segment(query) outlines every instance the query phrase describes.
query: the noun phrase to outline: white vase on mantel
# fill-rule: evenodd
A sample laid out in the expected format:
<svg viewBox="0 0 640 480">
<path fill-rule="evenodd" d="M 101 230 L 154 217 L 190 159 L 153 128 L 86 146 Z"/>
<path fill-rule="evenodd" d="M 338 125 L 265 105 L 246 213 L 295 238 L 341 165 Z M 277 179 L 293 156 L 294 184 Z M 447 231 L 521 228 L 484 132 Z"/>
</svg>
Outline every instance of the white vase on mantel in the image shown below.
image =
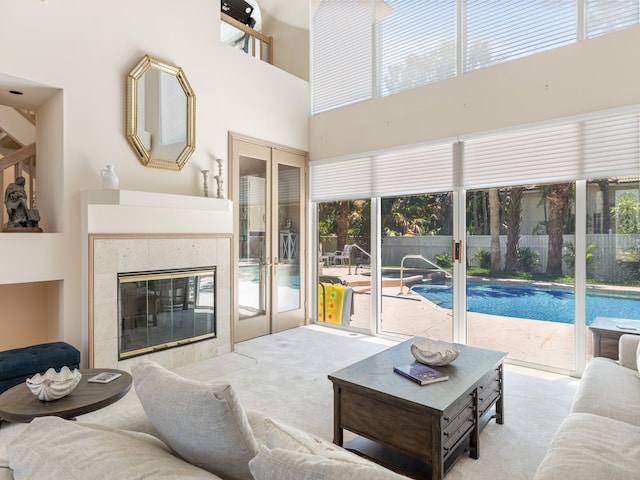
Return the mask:
<svg viewBox="0 0 640 480">
<path fill-rule="evenodd" d="M 110 189 L 115 190 L 119 189 L 119 179 L 115 172 L 114 165 L 106 165 L 105 169 L 101 170 L 102 185 L 103 189 Z"/>
</svg>

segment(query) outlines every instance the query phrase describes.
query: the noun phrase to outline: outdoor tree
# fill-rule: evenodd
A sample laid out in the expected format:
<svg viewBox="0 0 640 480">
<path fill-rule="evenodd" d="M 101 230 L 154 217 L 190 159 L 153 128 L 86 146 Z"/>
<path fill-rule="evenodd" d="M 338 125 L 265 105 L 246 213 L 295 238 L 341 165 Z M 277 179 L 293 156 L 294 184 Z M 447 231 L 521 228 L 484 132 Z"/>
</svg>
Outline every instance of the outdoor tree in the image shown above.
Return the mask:
<svg viewBox="0 0 640 480">
<path fill-rule="evenodd" d="M 325 202 L 318 204 L 318 233 L 320 237 L 335 236 L 337 243 L 337 250 L 342 250 L 344 245 L 353 241 L 357 242 L 360 247 L 368 249 L 370 244 L 370 200 L 357 200 L 353 201 L 345 200 L 345 201 Z"/>
<path fill-rule="evenodd" d="M 507 215 L 507 241 L 505 261 L 505 271 L 515 271 L 517 267 L 518 259 L 521 224 L 522 204 L 522 198 L 525 187 L 514 187 L 509 190 L 509 205 Z"/>
<path fill-rule="evenodd" d="M 546 273 L 554 275 L 562 275 L 562 254 L 565 214 L 570 204 L 572 188 L 571 184 L 566 183 L 564 184 L 555 184 L 548 186 L 548 193 L 547 198 L 549 205 L 548 236 L 548 255 Z"/>
<path fill-rule="evenodd" d="M 339 204 L 339 212 L 337 220 L 337 246 L 338 250 L 342 250 L 347 242 L 349 222 L 350 210 L 349 205 L 349 201 L 340 201 Z"/>
<path fill-rule="evenodd" d="M 384 86 L 386 94 L 390 94 L 413 88 L 447 78 L 451 77 L 455 75 L 455 41 L 442 42 L 435 50 L 423 55 L 410 54 L 401 62 L 388 66 L 384 79 Z"/>
<path fill-rule="evenodd" d="M 383 83 L 386 95 L 395 93 L 455 76 L 456 66 L 455 56 L 456 48 L 456 40 L 450 40 L 441 43 L 429 52 L 424 54 L 410 54 L 400 62 L 388 66 L 384 75 Z M 464 61 L 466 70 L 472 70 L 481 65 L 488 65 L 493 57 L 490 44 L 484 40 L 468 46 Z"/>
<path fill-rule="evenodd" d="M 599 187 L 601 191 L 602 195 L 602 205 L 606 207 L 603 208 L 602 223 L 602 233 L 608 233 L 611 228 L 611 217 L 612 211 L 608 207 L 610 204 L 610 184 L 608 179 L 603 179 L 595 182 Z"/>
<path fill-rule="evenodd" d="M 491 242 L 491 272 L 496 273 L 500 271 L 501 256 L 500 247 L 500 208 L 499 191 L 496 187 L 489 189 L 490 222 Z"/>
<path fill-rule="evenodd" d="M 385 236 L 410 235 L 423 235 L 429 233 L 434 222 L 437 222 L 436 214 L 429 209 L 422 196 L 408 196 L 404 197 L 395 197 L 382 199 L 382 227 Z"/>
<path fill-rule="evenodd" d="M 385 236 L 412 235 L 450 235 L 453 227 L 451 195 L 443 193 L 439 194 L 416 195 L 397 197 L 389 197 L 382 199 L 382 228 Z"/>
<path fill-rule="evenodd" d="M 612 212 L 616 220 L 617 233 L 626 234 L 633 234 L 640 233 L 640 202 L 631 194 L 623 194 L 616 200 L 616 206 L 612 208 Z"/>
</svg>

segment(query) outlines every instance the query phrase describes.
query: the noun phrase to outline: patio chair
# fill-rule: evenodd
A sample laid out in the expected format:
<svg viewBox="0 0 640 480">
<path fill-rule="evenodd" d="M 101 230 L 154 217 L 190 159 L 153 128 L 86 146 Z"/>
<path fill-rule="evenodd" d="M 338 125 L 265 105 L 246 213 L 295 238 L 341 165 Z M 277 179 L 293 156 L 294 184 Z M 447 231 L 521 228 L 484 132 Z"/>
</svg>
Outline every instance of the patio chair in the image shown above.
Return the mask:
<svg viewBox="0 0 640 480">
<path fill-rule="evenodd" d="M 334 257 L 335 253 L 333 252 L 328 252 L 320 256 L 320 260 L 323 262 L 325 266 L 329 266 L 334 265 Z"/>
<path fill-rule="evenodd" d="M 337 265 L 339 260 L 339 265 L 344 265 L 346 260 L 348 264 L 351 264 L 351 252 L 353 245 L 345 245 L 342 251 L 336 251 L 333 258 L 334 264 Z"/>
</svg>

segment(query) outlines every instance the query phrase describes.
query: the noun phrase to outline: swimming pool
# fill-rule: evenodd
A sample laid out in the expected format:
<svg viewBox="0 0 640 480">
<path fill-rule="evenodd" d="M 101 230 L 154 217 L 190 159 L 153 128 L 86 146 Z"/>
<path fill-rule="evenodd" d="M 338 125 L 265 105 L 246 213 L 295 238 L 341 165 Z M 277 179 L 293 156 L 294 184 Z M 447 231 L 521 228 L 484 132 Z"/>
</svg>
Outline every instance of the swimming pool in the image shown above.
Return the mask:
<svg viewBox="0 0 640 480">
<path fill-rule="evenodd" d="M 473 312 L 528 319 L 544 320 L 565 323 L 574 323 L 574 296 L 573 289 L 555 288 L 540 286 L 468 282 L 467 287 L 467 310 Z M 620 293 L 595 294 L 588 291 L 586 301 L 586 322 L 588 326 L 595 318 L 601 316 L 640 320 L 640 295 L 634 297 Z M 452 309 L 452 287 L 435 286 L 414 286 L 412 290 L 443 308 Z"/>
</svg>

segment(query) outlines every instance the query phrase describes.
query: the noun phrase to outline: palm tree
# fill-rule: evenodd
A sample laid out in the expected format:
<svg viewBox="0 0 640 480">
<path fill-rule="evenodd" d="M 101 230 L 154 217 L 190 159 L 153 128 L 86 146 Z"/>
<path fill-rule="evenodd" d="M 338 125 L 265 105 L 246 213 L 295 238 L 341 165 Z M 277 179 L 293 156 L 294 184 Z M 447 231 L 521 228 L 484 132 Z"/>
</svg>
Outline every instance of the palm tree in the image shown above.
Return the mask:
<svg viewBox="0 0 640 480">
<path fill-rule="evenodd" d="M 348 235 L 349 219 L 349 201 L 340 201 L 339 204 L 339 211 L 337 219 L 337 246 L 338 250 L 342 250 L 347 242 Z"/>
<path fill-rule="evenodd" d="M 610 197 L 610 188 L 609 179 L 599 180 L 595 182 L 599 187 L 602 193 L 602 203 L 603 207 L 602 224 L 602 233 L 609 233 L 611 226 L 611 220 Z"/>
<path fill-rule="evenodd" d="M 507 247 L 505 261 L 505 271 L 515 271 L 517 266 L 520 234 L 521 226 L 522 197 L 524 191 L 524 187 L 514 187 L 510 189 L 510 199 L 507 217 Z"/>
<path fill-rule="evenodd" d="M 562 274 L 562 254 L 565 212 L 570 204 L 571 192 L 571 184 L 553 184 L 548 187 L 549 218 L 548 225 L 548 258 L 546 272 L 547 274 L 558 275 Z"/>
<path fill-rule="evenodd" d="M 490 211 L 489 215 L 490 219 L 491 249 L 491 272 L 496 273 L 500 271 L 501 256 L 500 249 L 500 215 L 499 213 L 500 209 L 499 192 L 497 188 L 491 188 L 489 191 L 489 205 Z"/>
</svg>

